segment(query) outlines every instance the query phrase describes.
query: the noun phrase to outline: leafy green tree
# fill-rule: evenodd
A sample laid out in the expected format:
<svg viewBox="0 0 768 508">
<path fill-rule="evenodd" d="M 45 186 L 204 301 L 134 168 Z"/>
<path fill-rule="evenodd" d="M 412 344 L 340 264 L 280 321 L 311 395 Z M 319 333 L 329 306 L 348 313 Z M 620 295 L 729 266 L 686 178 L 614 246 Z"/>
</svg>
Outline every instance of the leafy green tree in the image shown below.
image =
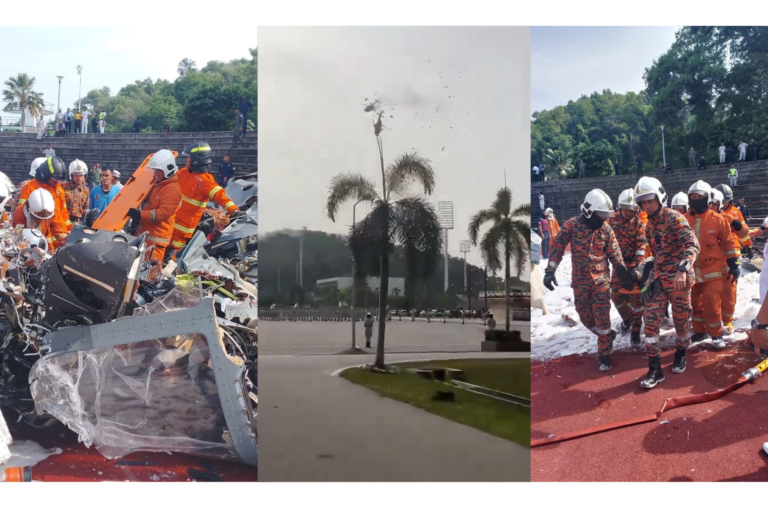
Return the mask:
<svg viewBox="0 0 768 508">
<path fill-rule="evenodd" d="M 10 77 L 4 82 L 3 99 L 6 103 L 3 111 L 21 110 L 21 125 L 25 125 L 25 111 L 27 108 L 36 119 L 42 112 L 44 107 L 43 94 L 34 90 L 35 82 L 35 78 L 25 73 L 20 73 L 15 76 Z"/>
<path fill-rule="evenodd" d="M 209 84 L 193 89 L 187 97 L 183 112 L 185 128 L 191 131 L 216 130 L 222 131 L 234 129 L 234 111 L 241 96 L 245 93 L 245 89 L 239 86 L 227 87 L 221 87 L 213 84 Z"/>
<path fill-rule="evenodd" d="M 188 58 L 184 58 L 183 60 L 179 62 L 177 69 L 178 74 L 182 77 L 191 71 L 196 69 L 196 62 Z"/>
</svg>

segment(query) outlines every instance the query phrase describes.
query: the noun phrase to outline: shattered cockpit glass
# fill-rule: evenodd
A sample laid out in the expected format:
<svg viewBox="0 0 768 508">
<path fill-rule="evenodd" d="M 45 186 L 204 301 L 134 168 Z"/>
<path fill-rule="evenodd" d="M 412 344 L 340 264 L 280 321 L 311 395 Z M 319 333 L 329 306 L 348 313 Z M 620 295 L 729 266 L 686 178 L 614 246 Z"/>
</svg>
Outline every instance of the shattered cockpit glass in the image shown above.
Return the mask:
<svg viewBox="0 0 768 508">
<path fill-rule="evenodd" d="M 233 444 L 221 396 L 230 397 L 231 393 L 221 394 L 216 379 L 216 361 L 209 343 L 220 339 L 200 333 L 171 335 L 167 336 L 158 331 L 155 338 L 129 344 L 78 351 L 54 353 L 39 360 L 30 373 L 31 393 L 39 410 L 46 411 L 75 431 L 87 446 L 95 445 L 106 458 L 118 458 L 137 451 L 157 451 L 178 452 L 223 460 L 239 461 L 243 460 Z M 136 310 L 132 318 L 166 313 L 171 317 L 181 309 L 193 309 L 200 301 L 199 297 L 176 290 Z M 255 409 L 246 405 L 248 388 L 244 376 L 227 382 L 236 382 L 244 417 L 255 437 Z M 226 362 L 243 365 L 243 358 L 227 355 Z"/>
</svg>

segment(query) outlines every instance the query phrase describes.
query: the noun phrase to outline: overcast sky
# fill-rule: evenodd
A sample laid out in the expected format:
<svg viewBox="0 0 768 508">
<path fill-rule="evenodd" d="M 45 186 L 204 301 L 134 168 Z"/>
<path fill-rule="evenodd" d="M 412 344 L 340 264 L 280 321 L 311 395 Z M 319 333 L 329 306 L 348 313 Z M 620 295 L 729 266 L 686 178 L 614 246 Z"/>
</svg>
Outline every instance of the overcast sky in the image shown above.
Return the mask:
<svg viewBox="0 0 768 508">
<path fill-rule="evenodd" d="M 352 202 L 344 205 L 335 224 L 323 213 L 331 177 L 342 172 L 361 172 L 381 185 L 376 144 L 370 114 L 363 111 L 365 99 L 379 99 L 386 104 L 384 143 L 386 164 L 404 152 L 413 150 L 432 161 L 438 181 L 431 201 L 454 200 L 455 229 L 449 233 L 449 254 L 459 256 L 460 241 L 467 239 L 467 226 L 474 212 L 490 206 L 498 189 L 504 185 L 504 168 L 517 206 L 530 200 L 530 181 L 527 167 L 529 152 L 530 37 L 528 28 L 260 28 L 259 158 L 262 217 L 260 223 L 261 234 L 285 228 L 317 230 L 345 234 L 352 222 Z M 481 265 L 481 257 L 476 247 L 468 256 L 469 261 Z M 357 208 L 358 221 L 371 209 L 360 204 Z"/>
<path fill-rule="evenodd" d="M 605 89 L 621 93 L 638 92 L 645 88 L 643 78 L 644 70 L 669 49 L 674 40 L 676 27 L 532 27 L 531 32 L 531 112 L 549 110 L 596 91 L 601 92 Z"/>
<path fill-rule="evenodd" d="M 201 68 L 210 60 L 228 61 L 239 58 L 251 58 L 249 49 L 257 46 L 257 30 L 248 28 L 248 37 L 206 37 L 186 36 L 183 32 L 148 30 L 143 23 L 130 27 L 2 27 L 3 47 L 0 51 L 0 83 L 4 83 L 9 77 L 24 73 L 36 78 L 36 91 L 43 92 L 45 102 L 56 105 L 58 86 L 57 74 L 64 76 L 61 87 L 61 106 L 64 111 L 77 101 L 79 81 L 75 68 L 79 64 L 83 66 L 82 95 L 95 88 L 109 87 L 113 96 L 125 85 L 147 78 L 175 80 L 177 65 L 183 58 L 191 58 Z M 18 46 L 12 48 L 11 41 L 18 41 Z"/>
</svg>

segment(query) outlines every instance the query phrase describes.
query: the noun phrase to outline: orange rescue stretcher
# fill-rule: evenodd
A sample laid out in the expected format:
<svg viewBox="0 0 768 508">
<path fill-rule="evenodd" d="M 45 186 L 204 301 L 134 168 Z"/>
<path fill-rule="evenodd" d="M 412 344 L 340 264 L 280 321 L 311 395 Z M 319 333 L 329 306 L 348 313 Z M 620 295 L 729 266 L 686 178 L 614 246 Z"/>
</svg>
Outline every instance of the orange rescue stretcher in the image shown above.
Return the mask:
<svg viewBox="0 0 768 508">
<path fill-rule="evenodd" d="M 129 218 L 128 211 L 132 208 L 139 208 L 150 193 L 153 187 L 154 171 L 147 167 L 154 153 L 147 156 L 143 162 L 126 183 L 113 200 L 94 222 L 93 228 L 102 230 L 119 231 L 124 227 Z M 178 151 L 172 151 L 174 158 L 178 156 Z"/>
</svg>

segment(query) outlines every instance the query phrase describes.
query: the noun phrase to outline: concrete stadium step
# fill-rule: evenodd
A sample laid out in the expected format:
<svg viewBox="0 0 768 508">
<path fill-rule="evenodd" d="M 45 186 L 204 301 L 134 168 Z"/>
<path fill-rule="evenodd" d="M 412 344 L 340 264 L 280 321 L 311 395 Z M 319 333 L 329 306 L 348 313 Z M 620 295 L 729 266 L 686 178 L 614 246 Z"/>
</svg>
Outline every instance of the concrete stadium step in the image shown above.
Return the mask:
<svg viewBox="0 0 768 508">
<path fill-rule="evenodd" d="M 531 191 L 531 198 L 533 205 L 533 225 L 537 224 L 540 213 L 538 197 L 539 192 L 543 192 L 545 197 L 545 206 L 553 209 L 560 222 L 580 214 L 580 207 L 586 194 L 594 188 L 600 188 L 609 194 L 615 205 L 619 195 L 622 191 L 635 185 L 638 179 L 636 175 L 620 175 L 614 177 L 578 179 L 555 182 L 532 182 Z M 736 200 L 743 197 L 750 208 L 751 216 L 763 218 L 768 214 L 768 180 L 766 173 L 768 169 L 768 160 L 737 163 L 739 174 L 738 185 L 733 189 Z M 706 181 L 714 186 L 720 183 L 728 183 L 728 171 L 730 164 L 711 166 L 706 170 L 677 170 L 670 174 L 646 174 L 657 178 L 661 181 L 670 197 L 680 191 L 686 192 L 692 183 L 700 179 Z"/>
</svg>

